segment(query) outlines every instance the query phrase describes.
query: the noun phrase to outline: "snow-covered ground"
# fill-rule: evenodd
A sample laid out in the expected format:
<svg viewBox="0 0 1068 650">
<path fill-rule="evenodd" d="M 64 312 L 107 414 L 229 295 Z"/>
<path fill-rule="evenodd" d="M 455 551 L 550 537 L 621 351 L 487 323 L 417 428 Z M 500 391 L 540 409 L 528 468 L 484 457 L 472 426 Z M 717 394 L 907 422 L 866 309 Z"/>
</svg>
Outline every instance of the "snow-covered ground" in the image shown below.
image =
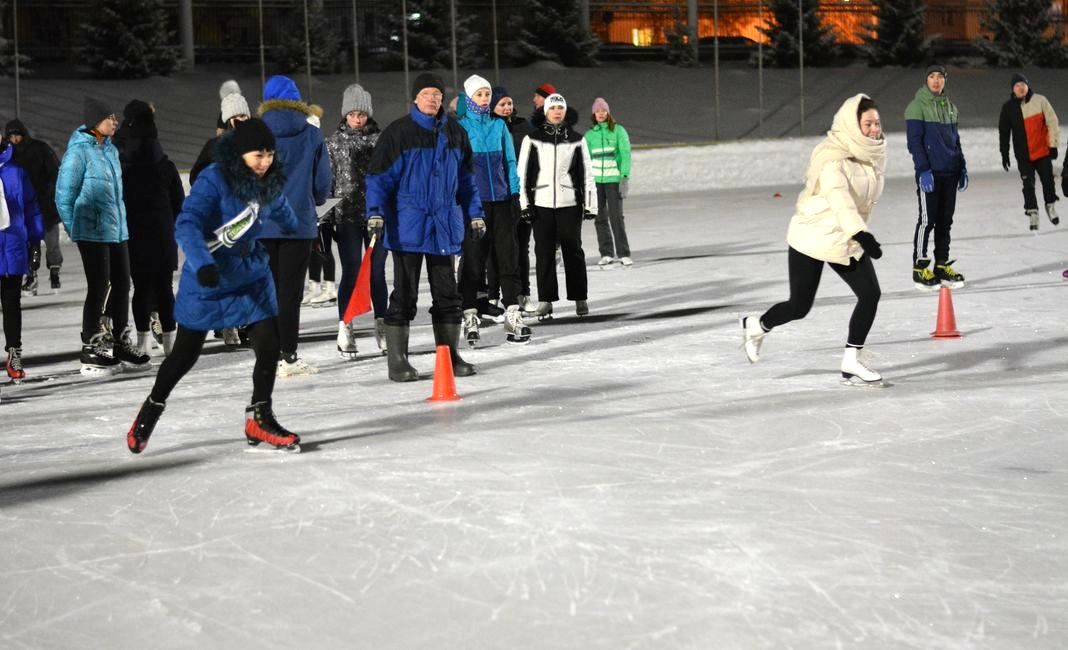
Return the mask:
<svg viewBox="0 0 1068 650">
<path fill-rule="evenodd" d="M 77 328 L 84 286 L 76 252 L 68 246 L 62 293 L 26 300 L 25 360 L 31 377 L 59 373 L 58 380 L 3 388 L 0 458 L 0 646 L 7 648 L 460 648 L 1063 648 L 1068 634 L 1068 444 L 1065 440 L 1068 322 L 1068 225 L 1027 233 L 1016 174 L 981 174 L 971 146 L 972 187 L 959 200 L 953 247 L 969 286 L 953 293 L 961 340 L 932 340 L 938 297 L 911 288 L 909 255 L 916 201 L 911 179 L 891 179 L 872 225 L 887 254 L 877 263 L 884 295 L 869 347 L 892 388 L 841 388 L 837 368 L 853 298 L 829 272 L 810 317 L 771 333 L 759 365 L 745 362 L 736 318 L 787 297 L 784 236 L 801 166 L 768 187 L 661 194 L 637 191 L 626 207 L 636 266 L 589 271 L 592 315 L 581 320 L 562 302 L 555 321 L 536 325 L 531 345 L 511 348 L 497 326 L 485 330 L 486 346 L 465 353 L 480 373 L 457 381 L 463 402 L 429 405 L 431 381 L 391 384 L 363 316 L 356 363 L 334 356 L 335 311 L 305 309 L 303 354 L 321 373 L 277 382 L 278 417 L 305 438 L 302 455 L 248 450 L 240 433 L 253 359 L 248 351 L 224 352 L 216 342 L 175 392 L 145 454 L 134 458 L 124 448 L 124 434 L 152 382 L 151 374 L 100 382 L 76 378 Z M 413 364 L 429 375 L 432 343 L 425 294 L 412 337 Z M 597 259 L 592 224 L 586 224 L 586 258 Z M 750 149 L 744 164 L 774 167 Z M 643 158 L 638 183 L 655 176 Z"/>
</svg>

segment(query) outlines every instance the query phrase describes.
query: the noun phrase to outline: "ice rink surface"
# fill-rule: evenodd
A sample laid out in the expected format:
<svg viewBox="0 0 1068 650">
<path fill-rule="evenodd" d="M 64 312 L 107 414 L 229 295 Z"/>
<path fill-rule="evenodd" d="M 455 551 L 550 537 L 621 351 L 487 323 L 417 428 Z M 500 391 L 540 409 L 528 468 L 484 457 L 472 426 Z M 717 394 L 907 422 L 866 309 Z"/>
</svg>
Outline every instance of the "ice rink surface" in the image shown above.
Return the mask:
<svg viewBox="0 0 1068 650">
<path fill-rule="evenodd" d="M 175 392 L 145 454 L 134 457 L 123 438 L 155 373 L 94 382 L 77 378 L 77 331 L 84 286 L 77 251 L 67 245 L 63 292 L 24 300 L 26 371 L 59 378 L 2 389 L 0 459 L 0 648 L 1063 648 L 1068 646 L 1068 344 L 1068 223 L 1028 233 L 1016 173 L 977 176 L 959 200 L 952 250 L 968 286 L 953 293 L 960 340 L 932 340 L 939 297 L 911 287 L 910 256 L 916 197 L 910 180 L 890 180 L 871 227 L 887 253 L 876 263 L 884 294 L 869 344 L 874 364 L 894 386 L 882 390 L 839 386 L 837 369 L 853 299 L 845 284 L 827 271 L 813 313 L 768 335 L 760 364 L 746 363 L 737 316 L 761 311 L 787 296 L 785 231 L 798 186 L 636 197 L 626 203 L 635 267 L 599 270 L 592 222 L 585 226 L 592 315 L 577 319 L 572 303 L 558 302 L 556 321 L 536 324 L 528 347 L 508 346 L 499 325 L 484 330 L 484 346 L 464 354 L 480 374 L 458 380 L 461 403 L 429 405 L 431 382 L 389 383 L 366 316 L 362 317 L 357 362 L 335 357 L 336 311 L 305 309 L 302 356 L 322 369 L 316 376 L 278 380 L 274 399 L 280 420 L 305 438 L 302 455 L 248 450 L 241 431 L 250 390 L 251 353 L 210 344 L 199 364 Z M 413 364 L 429 377 L 434 361 L 425 293 L 412 335 Z"/>
</svg>

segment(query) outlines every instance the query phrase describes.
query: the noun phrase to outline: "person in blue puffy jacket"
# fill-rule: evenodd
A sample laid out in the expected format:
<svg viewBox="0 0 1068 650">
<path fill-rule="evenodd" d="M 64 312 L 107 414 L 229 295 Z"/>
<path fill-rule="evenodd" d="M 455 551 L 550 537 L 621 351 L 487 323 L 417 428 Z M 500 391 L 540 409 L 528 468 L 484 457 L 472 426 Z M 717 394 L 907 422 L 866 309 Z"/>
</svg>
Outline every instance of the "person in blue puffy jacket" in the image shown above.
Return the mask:
<svg viewBox="0 0 1068 650">
<path fill-rule="evenodd" d="M 127 434 L 127 446 L 133 454 L 143 451 L 174 387 L 197 361 L 209 330 L 249 324 L 248 333 L 255 356 L 251 405 L 246 408 L 245 436 L 250 446 L 265 442 L 277 448 L 299 450 L 299 437 L 278 424 L 271 409 L 279 347 L 277 324 L 278 304 L 267 252 L 261 241 L 269 223 L 288 235 L 301 226 L 283 191 L 285 177 L 281 163 L 275 160 L 275 138 L 265 123 L 258 119 L 249 119 L 219 139 L 214 162 L 202 172 L 184 204 L 175 227 L 176 238 L 185 256 L 175 308 L 178 329 L 171 352 L 161 364 L 154 386 Z"/>
<path fill-rule="evenodd" d="M 20 381 L 26 376 L 22 364 L 22 341 L 21 286 L 22 276 L 30 272 L 29 245 L 40 243 L 44 236 L 44 222 L 28 173 L 12 161 L 14 146 L 4 139 L 0 144 L 0 301 L 3 311 L 3 326 L 5 338 L 6 362 L 6 372 L 13 381 Z"/>
<path fill-rule="evenodd" d="M 410 114 L 392 122 L 381 134 L 368 169 L 366 208 L 368 233 L 382 241 L 385 248 L 393 252 L 394 286 L 385 320 L 389 377 L 392 381 L 415 381 L 419 375 L 407 361 L 409 324 L 416 314 L 419 282 L 424 257 L 427 263 L 432 302 L 431 313 L 436 344 L 449 346 L 456 376 L 474 375 L 475 369 L 456 353 L 462 318 L 461 300 L 456 284 L 452 256 L 460 254 L 468 223 L 476 240 L 485 234 L 486 225 L 472 169 L 472 148 L 465 130 L 443 110 L 444 83 L 435 75 L 423 72 L 413 82 Z"/>
</svg>

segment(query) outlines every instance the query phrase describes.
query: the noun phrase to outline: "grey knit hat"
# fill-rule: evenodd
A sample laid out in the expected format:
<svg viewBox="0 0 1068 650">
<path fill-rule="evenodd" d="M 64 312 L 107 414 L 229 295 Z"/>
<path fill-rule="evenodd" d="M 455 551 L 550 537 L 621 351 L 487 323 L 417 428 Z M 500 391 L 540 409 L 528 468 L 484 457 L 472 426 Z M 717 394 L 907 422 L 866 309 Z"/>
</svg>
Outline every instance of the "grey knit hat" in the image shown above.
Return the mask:
<svg viewBox="0 0 1068 650">
<path fill-rule="evenodd" d="M 224 124 L 229 122 L 231 118 L 240 115 L 251 116 L 249 107 L 245 98 L 240 93 L 233 93 L 224 97 L 221 102 L 221 119 Z"/>
<path fill-rule="evenodd" d="M 369 117 L 373 116 L 372 96 L 358 84 L 352 84 L 345 89 L 343 95 L 341 114 L 345 116 L 354 111 L 358 111 L 364 113 Z"/>
<path fill-rule="evenodd" d="M 234 94 L 241 94 L 241 89 L 239 85 L 236 81 L 231 79 L 222 83 L 219 89 L 219 93 L 220 99 L 224 99 L 227 95 Z"/>
</svg>

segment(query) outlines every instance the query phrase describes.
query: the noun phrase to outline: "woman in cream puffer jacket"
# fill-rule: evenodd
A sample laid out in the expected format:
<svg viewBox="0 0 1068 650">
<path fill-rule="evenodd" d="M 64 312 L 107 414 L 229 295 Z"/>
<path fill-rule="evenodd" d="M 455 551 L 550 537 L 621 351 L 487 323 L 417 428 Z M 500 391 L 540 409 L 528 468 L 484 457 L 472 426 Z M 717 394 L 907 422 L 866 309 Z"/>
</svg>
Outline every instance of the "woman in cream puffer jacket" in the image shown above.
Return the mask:
<svg viewBox="0 0 1068 650">
<path fill-rule="evenodd" d="M 886 143 L 881 131 L 878 108 L 868 96 L 859 94 L 845 101 L 835 115 L 831 130 L 813 152 L 806 175 L 806 184 L 799 197 L 787 232 L 790 300 L 775 305 L 758 318 L 751 316 L 742 318 L 746 353 L 751 362 L 757 362 L 763 337 L 774 328 L 807 315 L 813 303 L 824 265 L 828 264 L 852 289 L 858 300 L 852 315 L 841 370 L 844 383 L 859 385 L 882 385 L 881 376 L 858 360 L 858 352 L 864 345 L 876 314 L 880 291 L 872 260 L 882 256 L 881 248 L 867 228 L 871 213 L 883 190 L 886 158 Z"/>
</svg>

